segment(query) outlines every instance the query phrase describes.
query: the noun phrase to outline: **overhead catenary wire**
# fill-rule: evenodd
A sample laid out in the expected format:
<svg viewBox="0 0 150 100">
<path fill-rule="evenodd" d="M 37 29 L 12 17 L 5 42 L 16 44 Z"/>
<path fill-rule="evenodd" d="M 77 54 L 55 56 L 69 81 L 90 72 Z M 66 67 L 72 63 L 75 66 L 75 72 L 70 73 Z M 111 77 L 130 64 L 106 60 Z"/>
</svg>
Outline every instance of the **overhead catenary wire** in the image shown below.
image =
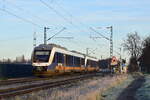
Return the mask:
<svg viewBox="0 0 150 100">
<path fill-rule="evenodd" d="M 44 28 L 40 26 L 40 25 L 29 20 L 19 16 L 5 9 L 1 9 L 0 7 L 0 10 L 4 12 L 17 18 L 23 21 L 31 24 L 37 27 L 42 28 Z"/>
<path fill-rule="evenodd" d="M 15 37 L 6 39 L 0 40 L 0 42 L 9 41 L 11 41 L 14 40 L 12 41 L 17 40 L 28 39 L 32 37 L 30 36 L 21 36 L 19 37 Z"/>
<path fill-rule="evenodd" d="M 0 9 L 1 10 L 23 21 L 26 22 L 38 27 L 43 28 L 43 27 L 41 27 L 39 24 L 35 23 L 34 22 L 27 19 L 17 15 L 15 13 L 9 11 L 9 10 L 6 10 L 6 9 Z M 73 26 L 76 26 L 78 29 L 79 27 L 72 23 L 71 21 L 68 20 L 67 18 L 64 17 L 66 19 L 66 21 L 68 21 L 69 23 L 72 24 Z M 23 10 L 23 9 L 20 9 L 20 10 Z M 81 30 L 82 32 L 83 30 Z M 83 46 L 81 45 L 81 47 Z M 17 6 L 16 6 L 17 7 Z M 19 8 L 18 9 L 19 9 Z M 56 11 L 57 11 L 57 10 Z M 59 12 L 58 12 L 59 13 Z M 84 31 L 85 32 L 85 31 Z M 80 44 L 80 43 L 79 43 Z"/>
<path fill-rule="evenodd" d="M 67 14 L 73 19 L 77 22 L 78 22 L 83 26 L 84 26 L 89 30 L 91 30 L 97 33 L 103 37 L 107 39 L 109 39 L 103 35 L 102 34 L 97 32 L 92 28 L 90 26 L 90 28 L 82 22 L 81 22 L 75 18 L 72 14 L 61 6 L 60 5 L 56 0 L 55 2 L 57 5 L 58 6 L 62 9 L 60 10 L 64 10 L 62 11 L 65 12 Z"/>
<path fill-rule="evenodd" d="M 64 11 L 62 12 L 64 12 L 68 15 L 73 18 L 73 15 L 65 9 L 56 1 L 55 0 L 55 4 L 58 6 L 59 6 L 60 9 Z"/>
<path fill-rule="evenodd" d="M 59 9 L 60 7 L 62 11 L 63 9 L 63 13 L 64 12 L 72 18 L 70 19 L 74 19 L 77 23 L 78 21 L 80 25 L 85 26 L 88 30 L 92 30 L 94 32 L 98 34 L 104 38 L 108 40 L 110 39 L 100 33 L 96 31 L 92 28 L 90 27 L 91 28 L 88 27 L 83 23 L 77 20 L 70 12 L 65 9 L 56 1 L 55 2 L 55 3 L 58 7 L 59 5 Z M 100 44 L 97 44 L 97 42 L 93 39 L 91 39 L 98 45 Z"/>
<path fill-rule="evenodd" d="M 62 9 L 60 10 L 64 10 L 62 11 L 64 12 L 70 16 L 70 17 L 75 19 L 76 20 L 71 13 L 70 13 L 61 6 L 60 5 L 56 0 L 55 2 L 57 5 L 58 6 Z M 105 39 L 110 41 L 110 39 L 97 31 L 90 27 L 90 28 L 87 29 L 91 30 L 101 36 L 101 38 L 105 38 Z M 86 26 L 86 25 L 81 22 L 77 21 L 78 22 L 83 26 L 87 27 Z M 91 38 L 93 41 L 97 43 L 94 39 Z"/>
<path fill-rule="evenodd" d="M 42 0 L 40 0 L 40 2 L 52 11 L 54 12 L 60 17 L 68 23 L 82 32 L 86 32 L 83 30 L 79 28 L 81 27 L 79 27 L 73 23 L 73 22 L 69 20 L 63 15 L 58 11 L 44 1 Z"/>
<path fill-rule="evenodd" d="M 47 41 L 51 39 L 57 35 L 59 34 L 66 29 L 65 27 L 59 31 L 52 36 L 48 39 L 47 40 Z"/>
<path fill-rule="evenodd" d="M 45 1 L 41 0 L 39 1 L 46 6 L 54 12 L 61 17 L 66 21 L 71 24 L 73 23 L 66 18 L 60 13 L 51 6 L 46 3 Z"/>
<path fill-rule="evenodd" d="M 55 0 L 55 3 L 58 7 L 59 5 L 59 9 L 60 7 L 62 11 L 63 9 L 63 13 L 64 12 L 72 18 L 70 19 L 74 19 L 77 23 L 78 21 L 80 25 L 84 26 L 88 29 L 86 25 L 82 22 L 77 19 L 67 10 L 60 5 L 60 3 L 59 3 Z"/>
<path fill-rule="evenodd" d="M 54 12 L 59 16 L 65 20 L 67 22 L 79 30 L 83 32 L 84 32 L 86 31 L 79 29 L 81 28 L 77 26 L 70 21 L 64 16 L 59 12 L 51 6 L 42 0 L 39 1 L 47 7 Z"/>
<path fill-rule="evenodd" d="M 86 52 L 81 52 L 81 50 L 85 51 L 83 49 L 83 47 L 85 50 L 86 46 L 84 48 L 83 45 L 80 43 L 79 42 L 79 41 L 72 40 L 71 42 L 69 39 L 67 43 L 71 44 L 70 46 L 72 46 L 72 42 L 75 46 L 76 44 L 76 48 L 78 48 L 78 49 L 81 53 L 86 54 L 84 53 Z M 72 48 L 71 47 L 71 49 L 72 49 Z"/>
<path fill-rule="evenodd" d="M 65 9 L 56 1 L 55 0 L 56 5 L 60 7 L 61 9 L 62 11 L 63 9 L 63 13 L 64 12 L 70 16 L 71 18 L 72 19 L 73 19 L 77 22 L 82 26 L 83 26 L 89 30 L 90 30 L 92 29 L 88 29 L 90 28 L 82 22 L 75 18 L 69 11 Z M 87 30 L 86 29 L 86 31 L 87 31 Z M 85 31 L 84 30 L 84 32 L 85 32 Z M 89 33 L 89 35 L 90 35 L 90 34 Z"/>
<path fill-rule="evenodd" d="M 58 13 L 56 14 L 62 17 L 62 18 L 72 25 L 79 29 L 81 27 L 79 27 L 74 24 L 73 23 L 73 22 L 69 20 L 64 16 L 52 7 L 51 9 L 52 9 L 56 12 L 54 13 Z M 19 16 L 19 18 L 19 19 L 23 20 L 24 21 L 32 24 L 36 26 L 37 26 L 36 23 L 35 23 L 31 21 L 26 19 Z M 15 15 L 13 12 L 11 15 L 13 14 L 13 17 Z M 39 0 L 42 1 L 44 0 Z M 16 15 L 15 17 L 17 17 L 18 18 Z M 83 30 L 81 30 L 82 31 L 83 33 Z M 7 11 L 7 13 L 8 13 L 8 12 Z M 70 16 L 71 16 L 71 15 L 70 14 Z M 73 17 L 73 16 L 72 15 L 72 17 Z M 42 28 L 43 28 L 43 27 L 42 26 Z M 84 32 L 85 32 L 86 31 L 84 31 Z"/>
<path fill-rule="evenodd" d="M 21 7 L 20 7 L 13 3 L 6 1 L 5 0 L 6 3 L 12 6 L 20 11 L 27 13 L 29 13 L 27 14 L 41 21 L 48 22 L 49 20 L 44 19 L 46 18 L 41 18 L 41 17 L 32 13 L 28 10 L 26 10 Z"/>
<path fill-rule="evenodd" d="M 98 32 L 94 29 L 91 27 L 90 28 L 90 29 L 101 36 L 107 40 L 111 41 L 110 40 L 110 39 Z"/>
<path fill-rule="evenodd" d="M 73 23 L 73 22 L 69 20 L 59 12 L 51 6 L 44 1 L 42 0 L 39 1 L 47 7 L 54 12 L 59 16 L 65 20 L 67 22 L 78 29 L 83 32 L 85 32 L 85 31 L 80 29 L 80 27 L 79 27 L 74 24 Z M 71 13 L 70 16 L 72 16 Z"/>
</svg>

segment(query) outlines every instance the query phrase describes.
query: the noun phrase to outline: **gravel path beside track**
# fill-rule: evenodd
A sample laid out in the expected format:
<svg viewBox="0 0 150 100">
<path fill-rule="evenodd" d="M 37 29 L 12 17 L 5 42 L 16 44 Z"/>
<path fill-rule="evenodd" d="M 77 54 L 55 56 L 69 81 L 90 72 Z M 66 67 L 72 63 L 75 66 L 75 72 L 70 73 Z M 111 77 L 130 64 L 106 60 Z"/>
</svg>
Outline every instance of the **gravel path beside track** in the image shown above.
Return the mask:
<svg viewBox="0 0 150 100">
<path fill-rule="evenodd" d="M 137 100 L 150 100 L 150 74 L 145 74 L 145 80 L 144 84 L 142 84 L 141 88 L 138 89 L 136 93 L 136 96 Z"/>
<path fill-rule="evenodd" d="M 144 76 L 141 76 L 139 77 L 132 82 L 119 96 L 117 99 L 118 100 L 137 100 L 135 96 L 136 95 L 136 91 L 140 88 L 145 81 L 145 80 Z"/>
</svg>

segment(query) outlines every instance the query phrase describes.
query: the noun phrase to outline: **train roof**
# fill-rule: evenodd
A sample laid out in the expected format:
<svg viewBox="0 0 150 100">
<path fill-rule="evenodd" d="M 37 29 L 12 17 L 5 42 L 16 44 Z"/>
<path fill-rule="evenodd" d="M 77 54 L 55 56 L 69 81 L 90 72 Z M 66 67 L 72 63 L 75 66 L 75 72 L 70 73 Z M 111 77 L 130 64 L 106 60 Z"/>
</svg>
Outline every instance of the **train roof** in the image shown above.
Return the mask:
<svg viewBox="0 0 150 100">
<path fill-rule="evenodd" d="M 40 49 L 45 50 L 52 50 L 50 49 L 55 48 L 57 52 L 58 51 L 62 53 L 69 54 L 75 56 L 82 57 L 80 58 L 85 58 L 86 56 L 86 58 L 91 60 L 98 61 L 98 59 L 96 57 L 88 56 L 86 54 L 76 51 L 72 50 L 74 51 L 71 51 L 66 48 L 59 45 L 53 44 L 45 44 L 47 45 L 43 44 L 38 45 L 40 46 L 35 47 L 35 50 L 42 50 Z"/>
<path fill-rule="evenodd" d="M 47 45 L 43 44 L 38 45 L 40 46 L 35 47 L 36 50 L 40 49 L 41 51 L 41 49 L 46 50 L 50 50 L 54 47 L 55 47 L 67 50 L 68 49 L 59 45 L 53 44 L 45 44 Z"/>
</svg>

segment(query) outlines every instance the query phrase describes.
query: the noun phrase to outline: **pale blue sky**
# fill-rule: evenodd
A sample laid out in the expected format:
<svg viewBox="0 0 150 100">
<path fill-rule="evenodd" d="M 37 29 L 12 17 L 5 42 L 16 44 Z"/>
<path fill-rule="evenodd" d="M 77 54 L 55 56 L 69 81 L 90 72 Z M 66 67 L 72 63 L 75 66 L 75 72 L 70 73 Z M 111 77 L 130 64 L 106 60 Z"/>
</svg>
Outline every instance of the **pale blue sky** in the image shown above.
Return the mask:
<svg viewBox="0 0 150 100">
<path fill-rule="evenodd" d="M 115 51 L 118 51 L 118 49 L 125 38 L 127 33 L 136 31 L 143 37 L 150 35 L 150 12 L 149 14 L 150 9 L 149 4 L 150 6 L 150 0 L 43 0 L 54 9 L 61 15 L 56 14 L 53 10 L 48 8 L 39 1 L 41 0 L 0 0 L 0 41 L 0 59 L 5 58 L 14 58 L 23 54 L 28 58 L 30 58 L 33 47 L 33 34 L 35 30 L 37 33 L 37 44 L 43 43 L 43 30 L 41 27 L 48 26 L 51 28 L 48 32 L 48 37 L 52 36 L 52 35 L 58 31 L 63 27 L 66 27 L 67 29 L 57 36 L 71 36 L 75 38 L 71 40 L 61 39 L 53 39 L 48 43 L 54 43 L 65 46 L 69 49 L 78 51 L 85 52 L 86 47 L 93 49 L 97 48 L 96 53 L 91 55 L 99 57 L 100 59 L 100 56 L 107 57 L 109 56 L 109 42 L 104 39 L 98 39 L 94 41 L 88 37 L 93 36 L 100 36 L 90 30 L 89 31 L 89 27 L 93 27 L 98 31 L 106 36 L 109 36 L 109 31 L 105 29 L 97 29 L 97 27 L 102 27 L 113 26 L 114 30 L 114 39 Z M 2 9 L 6 10 L 20 17 L 33 22 L 41 26 L 40 27 L 29 23 L 23 21 L 7 13 L 2 11 Z M 116 53 L 113 54 L 117 55 Z M 72 24 L 69 23 L 74 23 Z"/>
</svg>

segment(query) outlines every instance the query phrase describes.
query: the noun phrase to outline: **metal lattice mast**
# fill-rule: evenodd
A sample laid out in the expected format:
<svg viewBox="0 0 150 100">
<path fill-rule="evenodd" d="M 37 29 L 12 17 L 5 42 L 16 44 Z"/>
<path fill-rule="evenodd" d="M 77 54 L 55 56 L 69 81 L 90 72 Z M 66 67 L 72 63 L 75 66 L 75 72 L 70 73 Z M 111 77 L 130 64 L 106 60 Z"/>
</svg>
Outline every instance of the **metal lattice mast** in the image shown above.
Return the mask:
<svg viewBox="0 0 150 100">
<path fill-rule="evenodd" d="M 47 44 L 47 32 L 46 34 L 47 30 L 47 29 L 51 29 L 47 27 L 44 27 L 44 44 Z"/>
<path fill-rule="evenodd" d="M 37 41 L 36 36 L 36 32 L 34 32 L 33 37 L 33 47 L 36 47 L 36 39 Z"/>
<path fill-rule="evenodd" d="M 106 28 L 110 29 L 110 58 L 112 58 L 113 54 L 113 27 L 111 26 Z"/>
<path fill-rule="evenodd" d="M 93 38 L 105 38 L 105 39 L 110 41 L 110 58 L 112 58 L 113 54 L 113 26 L 109 26 L 111 27 L 107 27 L 105 28 L 110 29 L 110 38 L 108 38 L 102 34 L 98 32 L 92 28 L 90 28 L 90 29 L 100 35 L 102 37 L 90 37 Z M 100 26 L 100 28 L 101 28 L 101 27 Z"/>
<path fill-rule="evenodd" d="M 111 30 L 110 41 L 110 56 L 112 59 L 113 53 L 113 27 L 111 25 L 110 30 Z"/>
</svg>

